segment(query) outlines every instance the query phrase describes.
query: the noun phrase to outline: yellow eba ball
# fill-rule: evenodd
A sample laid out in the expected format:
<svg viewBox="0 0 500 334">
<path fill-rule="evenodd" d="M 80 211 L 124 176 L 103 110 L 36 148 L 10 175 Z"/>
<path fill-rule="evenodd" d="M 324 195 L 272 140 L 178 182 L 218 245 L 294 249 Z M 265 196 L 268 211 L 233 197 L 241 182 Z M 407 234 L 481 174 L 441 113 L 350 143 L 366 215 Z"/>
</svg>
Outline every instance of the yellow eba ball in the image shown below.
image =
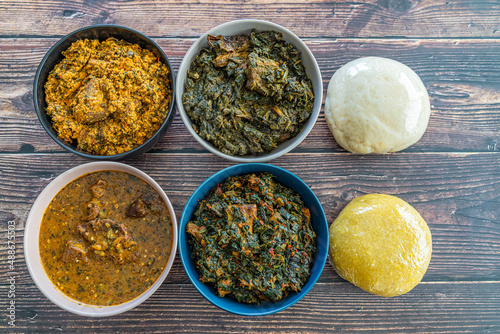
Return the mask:
<svg viewBox="0 0 500 334">
<path fill-rule="evenodd" d="M 422 279 L 428 267 L 431 258 L 432 248 L 431 234 L 427 224 L 421 216 L 411 205 L 395 196 L 379 194 L 368 194 L 352 200 L 342 211 L 329 229 L 330 257 L 335 269 L 340 276 L 364 290 L 376 295 L 387 297 L 397 296 L 406 293 L 415 287 Z"/>
</svg>

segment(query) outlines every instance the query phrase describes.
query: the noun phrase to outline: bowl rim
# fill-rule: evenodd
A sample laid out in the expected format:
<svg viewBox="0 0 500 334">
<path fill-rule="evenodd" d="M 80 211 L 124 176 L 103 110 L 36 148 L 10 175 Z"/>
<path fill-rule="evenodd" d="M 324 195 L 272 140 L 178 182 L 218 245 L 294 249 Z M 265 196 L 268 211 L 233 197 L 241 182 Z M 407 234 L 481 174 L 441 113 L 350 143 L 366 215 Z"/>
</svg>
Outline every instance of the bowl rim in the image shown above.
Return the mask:
<svg viewBox="0 0 500 334">
<path fill-rule="evenodd" d="M 105 317 L 120 314 L 138 306 L 145 301 L 162 285 L 172 267 L 176 256 L 178 240 L 178 227 L 174 209 L 169 199 L 161 187 L 146 173 L 134 167 L 122 163 L 110 161 L 101 161 L 88 163 L 74 167 L 62 173 L 53 180 L 44 188 L 35 201 L 30 210 L 25 226 L 23 245 L 26 264 L 31 277 L 38 288 L 51 302 L 63 309 L 75 314 L 91 317 Z M 49 278 L 41 262 L 39 247 L 39 237 L 41 222 L 47 207 L 61 189 L 76 179 L 86 174 L 104 170 L 122 171 L 135 176 L 146 182 L 156 190 L 167 206 L 171 219 L 173 232 L 172 237 L 172 247 L 168 261 L 162 273 L 154 283 L 141 294 L 133 299 L 121 304 L 110 306 L 102 306 L 86 304 L 73 299 L 58 290 Z"/>
<path fill-rule="evenodd" d="M 33 100 L 36 114 L 42 126 L 48 135 L 60 146 L 70 152 L 89 159 L 96 160 L 120 160 L 141 150 L 150 143 L 157 134 L 163 132 L 164 128 L 169 126 L 169 118 L 175 118 L 175 103 L 176 79 L 174 70 L 167 56 L 161 47 L 148 36 L 132 28 L 120 25 L 110 24 L 97 24 L 83 27 L 69 33 L 57 41 L 46 53 L 38 66 L 33 83 Z M 155 133 L 147 140 L 142 144 L 128 151 L 112 155 L 95 155 L 80 151 L 73 147 L 68 145 L 64 145 L 58 137 L 51 131 L 54 128 L 48 126 L 42 118 L 42 113 L 46 113 L 44 109 L 42 112 L 38 106 L 38 99 L 37 88 L 41 72 L 45 65 L 49 57 L 58 47 L 69 39 L 74 35 L 80 32 L 94 29 L 96 28 L 117 28 L 125 30 L 131 33 L 136 34 L 144 38 L 150 42 L 166 60 L 166 64 L 169 68 L 171 74 L 172 98 L 170 107 L 164 121 Z"/>
<path fill-rule="evenodd" d="M 268 21 L 256 19 L 240 19 L 223 23 L 217 26 L 212 28 L 199 37 L 191 46 L 185 54 L 179 67 L 177 74 L 177 90 L 175 91 L 177 104 L 177 109 L 187 130 L 205 149 L 221 157 L 231 161 L 247 163 L 258 162 L 266 162 L 277 158 L 291 151 L 305 139 L 314 126 L 319 116 L 322 107 L 323 91 L 322 75 L 316 59 L 308 47 L 298 36 L 288 29 L 278 24 Z M 311 74 L 317 75 L 316 89 L 314 90 L 315 98 L 313 110 L 309 119 L 304 125 L 301 131 L 298 135 L 280 144 L 277 148 L 270 152 L 262 155 L 236 156 L 229 155 L 221 152 L 207 141 L 201 138 L 192 127 L 191 121 L 184 108 L 182 101 L 182 93 L 184 92 L 185 80 L 181 82 L 183 75 L 182 73 L 187 72 L 191 64 L 191 59 L 195 58 L 201 48 L 207 44 L 206 41 L 208 35 L 223 29 L 233 26 L 240 26 L 245 27 L 249 30 L 257 27 L 257 25 L 266 26 L 264 29 L 271 29 L 284 33 L 283 40 L 292 43 L 295 47 L 299 48 L 301 53 L 311 59 L 311 67 L 306 68 L 306 72 L 313 83 L 313 90 L 315 83 Z"/>
<path fill-rule="evenodd" d="M 179 223 L 179 248 L 179 253 L 182 265 L 187 276 L 198 292 L 212 304 L 230 313 L 247 316 L 261 316 L 273 314 L 289 308 L 303 298 L 313 287 L 321 275 L 327 260 L 329 243 L 327 219 L 320 201 L 309 186 L 296 175 L 285 169 L 274 165 L 263 163 L 245 163 L 231 166 L 216 172 L 201 183 L 192 194 L 185 205 Z M 264 305 L 278 305 L 270 308 L 259 310 L 260 305 L 239 303 L 233 299 L 231 304 L 238 305 L 237 309 L 222 304 L 231 297 L 224 299 L 211 292 L 214 289 L 199 281 L 199 275 L 191 257 L 191 251 L 188 241 L 188 237 L 185 228 L 191 217 L 199 201 L 205 198 L 214 186 L 230 176 L 241 175 L 259 172 L 270 172 L 276 178 L 281 177 L 282 179 L 289 178 L 289 182 L 301 188 L 300 194 L 293 186 L 286 185 L 300 195 L 302 200 L 313 204 L 318 216 L 318 229 L 314 229 L 316 233 L 317 249 L 311 273 L 301 291 L 296 294 L 290 294 L 282 300 Z M 323 229 L 325 234 L 321 236 L 321 241 L 318 236 L 319 229 Z M 307 200 L 302 196 L 305 191 L 309 196 Z M 317 245 L 320 240 L 322 245 Z M 281 179 L 277 181 L 283 183 Z"/>
</svg>

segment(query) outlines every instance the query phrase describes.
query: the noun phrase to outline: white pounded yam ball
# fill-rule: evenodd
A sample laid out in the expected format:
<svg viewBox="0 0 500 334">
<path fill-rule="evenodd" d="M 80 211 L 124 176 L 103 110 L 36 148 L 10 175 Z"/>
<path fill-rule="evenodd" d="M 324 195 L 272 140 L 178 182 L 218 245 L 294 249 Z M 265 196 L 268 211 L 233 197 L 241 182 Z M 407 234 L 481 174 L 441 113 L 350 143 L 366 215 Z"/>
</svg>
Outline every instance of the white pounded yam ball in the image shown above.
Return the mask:
<svg viewBox="0 0 500 334">
<path fill-rule="evenodd" d="M 332 77 L 329 84 L 325 104 L 325 117 L 335 140 L 345 149 L 354 153 L 384 153 L 400 151 L 417 142 L 423 135 L 427 127 L 430 115 L 430 103 L 427 91 L 419 76 L 407 66 L 394 60 L 378 57 L 363 57 L 350 62 L 341 67 Z"/>
</svg>

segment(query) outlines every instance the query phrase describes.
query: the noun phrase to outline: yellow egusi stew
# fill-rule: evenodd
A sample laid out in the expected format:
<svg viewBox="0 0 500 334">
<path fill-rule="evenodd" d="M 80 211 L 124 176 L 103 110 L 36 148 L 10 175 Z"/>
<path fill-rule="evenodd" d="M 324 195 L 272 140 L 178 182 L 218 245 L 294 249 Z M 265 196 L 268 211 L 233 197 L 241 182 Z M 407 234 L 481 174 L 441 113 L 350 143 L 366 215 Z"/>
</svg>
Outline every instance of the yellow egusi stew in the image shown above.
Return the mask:
<svg viewBox="0 0 500 334">
<path fill-rule="evenodd" d="M 151 51 L 115 38 L 110 38 L 105 41 L 91 40 L 86 39 L 74 42 L 67 50 L 63 51 L 64 59 L 54 67 L 47 79 L 45 90 L 47 107 L 46 111 L 59 138 L 85 152 L 100 155 L 111 155 L 123 153 L 143 144 L 158 130 L 168 114 L 172 101 L 172 83 L 170 70 L 167 65 L 162 63 Z"/>
<path fill-rule="evenodd" d="M 173 235 L 173 227 L 167 206 L 157 192 L 146 182 L 130 174 L 117 171 L 101 171 L 87 174 L 71 182 L 58 193 L 47 208 L 42 220 L 39 243 L 41 259 L 46 272 L 55 286 L 66 295 L 78 301 L 89 304 L 107 306 L 120 304 L 133 299 L 143 293 L 159 278 L 165 267 L 171 254 Z"/>
</svg>

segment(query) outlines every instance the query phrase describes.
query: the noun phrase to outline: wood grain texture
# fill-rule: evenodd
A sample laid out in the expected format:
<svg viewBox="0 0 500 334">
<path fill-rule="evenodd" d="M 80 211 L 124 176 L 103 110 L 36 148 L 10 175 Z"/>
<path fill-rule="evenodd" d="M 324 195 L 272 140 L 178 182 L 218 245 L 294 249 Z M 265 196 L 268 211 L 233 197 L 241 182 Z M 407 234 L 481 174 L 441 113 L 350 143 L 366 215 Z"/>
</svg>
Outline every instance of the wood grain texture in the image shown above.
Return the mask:
<svg viewBox="0 0 500 334">
<path fill-rule="evenodd" d="M 246 317 L 233 315 L 217 308 L 202 298 L 192 285 L 176 284 L 163 284 L 154 295 L 138 307 L 121 315 L 105 318 L 87 318 L 67 315 L 43 296 L 34 285 L 18 285 L 19 295 L 17 330 L 21 332 L 34 332 L 41 333 L 57 331 L 76 333 L 96 332 L 101 333 L 117 332 L 130 333 L 240 333 L 376 332 L 381 333 L 421 332 L 436 333 L 498 333 L 500 326 L 497 315 L 500 295 L 490 293 L 500 289 L 500 283 L 466 283 L 420 284 L 411 293 L 393 298 L 376 297 L 360 290 L 347 282 L 340 282 L 333 284 L 316 284 L 306 297 L 290 308 L 280 313 L 263 317 Z M 6 305 L 5 300 L 0 300 L 0 308 L 5 309 Z"/>
<path fill-rule="evenodd" d="M 500 231 L 497 224 L 500 219 L 500 154 L 492 153 L 457 154 L 429 153 L 403 153 L 380 156 L 362 156 L 350 154 L 311 154 L 291 153 L 272 162 L 276 165 L 285 168 L 303 179 L 317 195 L 324 209 L 329 223 L 333 221 L 340 211 L 354 198 L 369 193 L 383 193 L 395 195 L 405 200 L 415 207 L 429 224 L 433 238 L 433 254 L 431 264 L 423 281 L 430 282 L 469 281 L 500 281 Z M 81 158 L 74 158 L 68 154 L 18 154 L 14 155 L 0 155 L 0 163 L 3 167 L 0 177 L 0 200 L 3 204 L 0 214 L 0 221 L 16 220 L 19 242 L 24 231 L 24 226 L 30 207 L 38 195 L 49 182 L 67 169 L 88 162 Z M 181 215 L 184 205 L 191 194 L 207 177 L 231 164 L 211 154 L 168 153 L 148 153 L 125 162 L 144 171 L 157 181 L 169 197 L 174 207 L 178 219 Z M 168 281 L 174 283 L 188 283 L 178 257 Z M 319 281 L 324 283 L 342 281 L 328 264 Z M 8 272 L 4 245 L 0 245 L 0 277 Z M 20 283 L 27 284 L 31 281 L 25 268 L 19 277 Z M 0 225 L 0 239 L 6 235 L 7 225 Z M 24 267 L 24 257 L 19 253 L 17 267 Z M 19 187 L 27 183 L 30 187 Z"/>
<path fill-rule="evenodd" d="M 214 26 L 229 21 L 248 18 L 268 20 L 282 25 L 301 37 L 386 37 L 390 36 L 415 37 L 498 37 L 499 31 L 500 4 L 495 0 L 457 0 L 453 1 L 441 0 L 372 0 L 355 2 L 347 0 L 332 1 L 248 1 L 242 2 L 234 0 L 199 1 L 195 3 L 188 1 L 93 1 L 83 0 L 67 2 L 61 1 L 16 1 L 1 1 L 0 8 L 9 12 L 0 23 L 0 35 L 18 37 L 39 36 L 61 36 L 82 27 L 94 24 L 116 24 L 129 26 L 153 37 L 194 37 L 199 36 Z"/>
<path fill-rule="evenodd" d="M 221 0 L 185 1 L 161 0 L 118 1 L 0 0 L 0 332 L 140 333 L 373 333 L 500 333 L 500 61 L 500 4 L 498 0 L 409 0 L 325 1 L 255 0 L 251 1 Z M 318 196 L 330 224 L 351 199 L 367 193 L 384 193 L 398 196 L 413 205 L 429 224 L 433 239 L 433 256 L 423 282 L 408 294 L 394 298 L 383 298 L 370 295 L 340 278 L 328 262 L 315 287 L 296 305 L 280 313 L 264 317 L 241 317 L 218 309 L 203 298 L 188 280 L 178 255 L 168 276 L 157 292 L 143 304 L 125 314 L 103 319 L 84 318 L 63 311 L 49 301 L 35 286 L 26 267 L 22 246 L 25 223 L 32 204 L 46 185 L 67 169 L 90 161 L 67 153 L 50 139 L 39 123 L 33 108 L 32 84 L 39 62 L 52 45 L 69 32 L 92 24 L 107 23 L 125 25 L 153 37 L 166 53 L 176 72 L 186 51 L 201 34 L 220 23 L 243 18 L 265 19 L 286 27 L 303 39 L 315 56 L 321 69 L 324 93 L 332 74 L 348 61 L 365 56 L 381 56 L 395 59 L 408 65 L 422 78 L 431 99 L 432 113 L 428 129 L 420 141 L 403 152 L 385 155 L 353 155 L 339 147 L 331 135 L 322 112 L 309 136 L 290 153 L 271 162 L 292 172 L 304 180 Z M 150 152 L 123 162 L 139 168 L 156 180 L 168 195 L 179 219 L 188 197 L 210 175 L 233 164 L 208 152 L 193 139 L 177 114 L 167 134 Z M 6 315 L 9 271 L 6 243 L 8 221 L 15 221 L 16 241 L 15 277 L 16 281 L 16 328 L 8 327 Z"/>
<path fill-rule="evenodd" d="M 373 40 L 365 39 L 356 41 L 311 39 L 306 42 L 316 57 L 322 72 L 325 93 L 331 76 L 339 67 L 358 57 L 375 55 L 392 58 L 407 64 L 419 74 L 427 88 L 431 99 L 432 113 L 428 129 L 420 141 L 406 150 L 408 152 L 500 152 L 500 119 L 498 115 L 500 108 L 500 40 L 464 40 L 458 41 L 438 40 Z M 0 66 L 0 152 L 64 152 L 45 132 L 34 113 L 32 88 L 34 76 L 39 63 L 44 55 L 58 39 L 22 39 L 5 39 L 1 45 Z M 189 150 L 205 153 L 204 149 L 189 135 L 178 114 L 171 128 L 164 139 L 154 149 L 159 152 L 179 152 Z M 295 150 L 299 152 L 346 152 L 335 143 L 322 113 L 309 137 Z M 183 56 L 194 40 L 190 39 L 157 39 L 169 57 L 176 72 Z"/>
</svg>

